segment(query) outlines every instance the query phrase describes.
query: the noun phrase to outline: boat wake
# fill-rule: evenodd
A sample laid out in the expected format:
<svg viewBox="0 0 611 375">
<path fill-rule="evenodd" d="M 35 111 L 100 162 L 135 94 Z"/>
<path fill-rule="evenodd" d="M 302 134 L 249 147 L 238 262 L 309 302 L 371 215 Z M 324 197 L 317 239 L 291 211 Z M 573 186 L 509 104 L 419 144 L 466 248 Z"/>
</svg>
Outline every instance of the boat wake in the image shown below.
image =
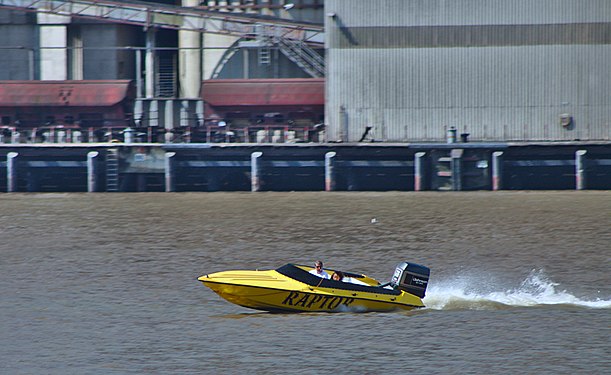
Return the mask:
<svg viewBox="0 0 611 375">
<path fill-rule="evenodd" d="M 488 285 L 487 290 L 473 288 L 473 280 L 462 278 L 436 283 L 432 282 L 428 287 L 427 294 L 423 301 L 428 309 L 439 310 L 487 310 L 504 309 L 516 307 L 542 306 L 549 305 L 560 305 L 593 308 L 611 308 L 611 299 L 603 299 L 597 298 L 593 300 L 582 299 L 564 290 L 560 290 L 559 285 L 548 278 L 542 270 L 533 270 L 523 282 L 516 288 L 503 291 L 499 291 L 501 288 L 489 283 L 476 283 L 476 285 Z"/>
</svg>

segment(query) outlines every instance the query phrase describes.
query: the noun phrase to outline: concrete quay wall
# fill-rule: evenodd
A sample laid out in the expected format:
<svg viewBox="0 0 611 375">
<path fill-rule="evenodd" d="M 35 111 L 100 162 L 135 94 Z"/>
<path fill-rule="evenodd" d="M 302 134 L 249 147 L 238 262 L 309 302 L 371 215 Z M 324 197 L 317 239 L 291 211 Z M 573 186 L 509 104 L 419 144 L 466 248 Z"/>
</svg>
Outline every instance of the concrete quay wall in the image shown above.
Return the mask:
<svg viewBox="0 0 611 375">
<path fill-rule="evenodd" d="M 540 190 L 585 189 L 611 190 L 611 142 L 529 142 L 525 143 L 425 143 L 397 144 L 377 143 L 231 144 L 154 144 L 150 143 L 26 144 L 0 144 L 0 192 L 73 192 L 222 191 L 399 191 Z"/>
</svg>

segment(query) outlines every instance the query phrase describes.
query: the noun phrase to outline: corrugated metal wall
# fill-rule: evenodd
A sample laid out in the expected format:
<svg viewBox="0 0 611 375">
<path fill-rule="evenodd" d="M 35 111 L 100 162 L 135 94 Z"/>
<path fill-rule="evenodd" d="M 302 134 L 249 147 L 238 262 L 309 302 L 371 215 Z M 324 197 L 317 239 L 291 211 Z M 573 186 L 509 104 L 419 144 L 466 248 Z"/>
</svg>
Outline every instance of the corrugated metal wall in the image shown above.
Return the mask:
<svg viewBox="0 0 611 375">
<path fill-rule="evenodd" d="M 584 140 L 610 140 L 611 134 L 611 0 L 540 0 L 535 3 L 525 0 L 455 0 L 326 0 L 327 67 L 327 140 L 359 141 L 367 125 L 373 127 L 371 135 L 376 141 L 401 142 L 444 141 L 448 126 L 455 126 L 459 133 L 468 133 L 473 141 Z M 561 125 L 560 116 L 569 113 L 575 121 L 569 126 Z"/>
</svg>

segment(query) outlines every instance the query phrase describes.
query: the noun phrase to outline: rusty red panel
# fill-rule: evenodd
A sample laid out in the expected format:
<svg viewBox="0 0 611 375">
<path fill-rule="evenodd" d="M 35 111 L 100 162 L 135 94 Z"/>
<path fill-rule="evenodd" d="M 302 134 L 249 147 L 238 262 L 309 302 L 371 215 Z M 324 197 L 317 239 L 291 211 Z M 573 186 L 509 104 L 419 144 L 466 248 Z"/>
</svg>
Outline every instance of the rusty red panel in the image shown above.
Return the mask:
<svg viewBox="0 0 611 375">
<path fill-rule="evenodd" d="M 0 81 L 0 107 L 65 106 L 82 107 L 86 106 L 90 107 L 111 106 L 119 103 L 132 95 L 132 86 L 130 80 L 115 80 L 109 81 L 90 80 L 86 81 Z"/>
<path fill-rule="evenodd" d="M 309 105 L 324 105 L 324 79 L 225 79 L 221 80 L 205 80 L 202 85 L 202 97 L 207 104 L 214 106 L 273 106 L 296 105 L 300 106 Z"/>
</svg>

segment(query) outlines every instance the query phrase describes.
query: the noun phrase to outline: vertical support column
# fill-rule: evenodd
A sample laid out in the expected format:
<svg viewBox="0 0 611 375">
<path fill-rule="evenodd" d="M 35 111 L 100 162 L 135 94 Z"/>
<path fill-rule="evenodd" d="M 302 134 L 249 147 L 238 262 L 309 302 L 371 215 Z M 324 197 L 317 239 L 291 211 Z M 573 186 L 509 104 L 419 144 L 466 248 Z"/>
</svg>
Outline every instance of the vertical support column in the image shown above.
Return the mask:
<svg viewBox="0 0 611 375">
<path fill-rule="evenodd" d="M 424 165 L 426 153 L 424 152 L 416 152 L 414 160 L 414 191 L 421 191 L 425 189 L 423 185 L 424 181 L 423 173 L 424 175 L 425 167 Z"/>
<path fill-rule="evenodd" d="M 172 130 L 174 129 L 174 100 L 166 100 L 165 103 L 164 117 L 165 139 L 165 143 L 171 143 L 173 140 L 173 134 Z"/>
<path fill-rule="evenodd" d="M 578 150 L 575 154 L 575 159 L 576 171 L 575 169 L 576 177 L 576 190 L 582 190 L 586 189 L 586 167 L 587 159 L 586 161 L 587 150 Z"/>
<path fill-rule="evenodd" d="M 68 44 L 70 46 L 69 53 L 70 66 L 69 79 L 76 80 L 83 80 L 84 68 L 84 60 L 83 41 L 80 28 L 76 28 L 71 31 Z"/>
<path fill-rule="evenodd" d="M 29 76 L 29 80 L 34 80 L 35 78 L 35 71 L 34 60 L 35 62 L 34 50 L 32 49 L 28 49 L 28 58 Z"/>
<path fill-rule="evenodd" d="M 135 56 L 136 62 L 135 60 L 136 74 L 136 97 L 138 98 L 142 98 L 143 96 L 142 72 L 142 53 L 141 49 L 136 49 L 135 52 Z"/>
<path fill-rule="evenodd" d="M 195 99 L 201 97 L 200 88 L 202 80 L 201 55 L 201 41 L 202 37 L 199 31 L 180 30 L 178 35 L 179 41 L 179 76 L 180 98 L 184 98 Z M 200 0 L 182 0 L 182 7 L 196 7 L 200 5 Z"/>
<path fill-rule="evenodd" d="M 175 158 L 176 152 L 166 152 L 164 161 L 165 173 L 165 192 L 175 192 L 175 182 L 176 176 L 175 177 L 176 170 L 175 172 L 176 166 Z"/>
<path fill-rule="evenodd" d="M 18 192 L 17 176 L 18 177 L 17 163 L 19 154 L 16 152 L 9 152 L 7 155 L 7 164 L 6 168 L 7 178 L 7 192 Z"/>
<path fill-rule="evenodd" d="M 145 94 L 146 98 L 153 98 L 155 94 L 154 86 L 155 68 L 155 62 L 154 64 L 155 56 L 156 32 L 155 28 L 148 28 L 146 32 L 146 43 L 145 66 Z"/>
<path fill-rule="evenodd" d="M 180 111 L 179 115 L 180 119 L 180 126 L 183 127 L 194 126 L 191 122 L 190 113 L 190 104 L 188 100 L 182 100 L 180 103 Z"/>
<path fill-rule="evenodd" d="M 40 80 L 67 80 L 68 76 L 67 29 L 66 24 L 70 23 L 70 17 L 43 13 L 37 13 L 37 22 L 39 26 L 40 60 Z"/>
<path fill-rule="evenodd" d="M 124 143 L 126 144 L 130 144 L 134 142 L 134 136 L 135 130 L 128 126 L 128 127 L 123 130 L 124 136 Z"/>
<path fill-rule="evenodd" d="M 144 114 L 144 105 L 143 100 L 139 99 L 136 99 L 134 105 L 134 114 L 133 114 L 136 127 L 142 127 L 144 126 L 143 122 Z"/>
<path fill-rule="evenodd" d="M 462 191 L 462 161 L 463 149 L 451 149 L 451 158 L 452 180 L 452 191 Z"/>
<path fill-rule="evenodd" d="M 325 155 L 325 191 L 335 191 L 336 185 L 335 170 L 334 172 L 336 152 L 327 152 Z"/>
<path fill-rule="evenodd" d="M 495 191 L 501 190 L 503 187 L 502 175 L 503 173 L 503 151 L 497 151 L 492 153 L 492 190 Z"/>
<path fill-rule="evenodd" d="M 92 151 L 87 154 L 87 180 L 88 192 L 97 192 L 98 180 L 97 182 L 98 176 L 98 162 L 99 152 L 95 151 Z"/>
<path fill-rule="evenodd" d="M 149 104 L 148 115 L 149 127 L 155 127 L 159 126 L 159 101 L 157 100 L 151 100 Z"/>
<path fill-rule="evenodd" d="M 260 178 L 261 168 L 259 160 L 263 154 L 262 152 L 253 152 L 251 155 L 251 191 L 256 192 L 260 191 L 261 186 L 260 185 Z"/>
<path fill-rule="evenodd" d="M 14 144 L 19 144 L 20 142 L 20 132 L 15 128 L 14 127 L 11 133 L 11 143 Z"/>
<path fill-rule="evenodd" d="M 195 125 L 196 126 L 203 126 L 204 124 L 204 104 L 203 100 L 197 100 L 196 105 L 196 109 L 195 109 L 198 121 Z"/>
<path fill-rule="evenodd" d="M 248 48 L 244 48 L 242 49 L 243 57 L 243 77 L 244 79 L 248 79 L 250 78 L 249 69 L 250 60 L 249 56 L 249 52 Z"/>
</svg>

